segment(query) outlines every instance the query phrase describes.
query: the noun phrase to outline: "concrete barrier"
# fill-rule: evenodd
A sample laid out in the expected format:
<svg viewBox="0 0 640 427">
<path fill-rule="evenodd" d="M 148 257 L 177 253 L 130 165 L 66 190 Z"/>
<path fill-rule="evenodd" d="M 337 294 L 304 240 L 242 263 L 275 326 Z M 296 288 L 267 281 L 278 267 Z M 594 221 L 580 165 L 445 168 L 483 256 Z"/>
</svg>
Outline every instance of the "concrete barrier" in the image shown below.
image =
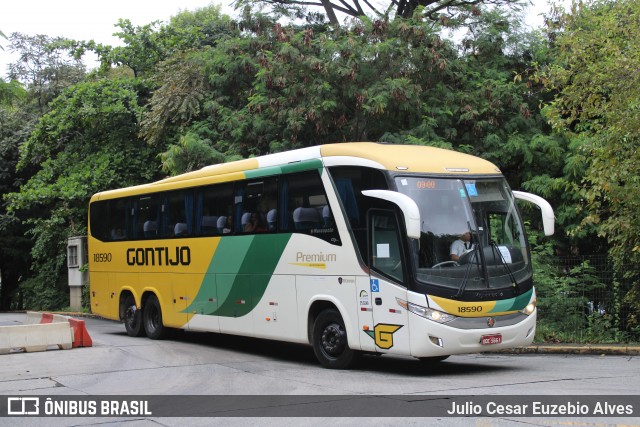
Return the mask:
<svg viewBox="0 0 640 427">
<path fill-rule="evenodd" d="M 25 324 L 0 327 L 0 354 L 7 354 L 13 349 L 21 349 L 26 352 L 45 351 L 51 346 L 56 346 L 60 349 L 70 349 L 76 347 L 92 347 L 92 342 L 85 325 L 84 321 L 67 316 L 49 313 L 27 312 Z"/>
<path fill-rule="evenodd" d="M 13 349 L 21 349 L 26 352 L 46 351 L 49 346 L 56 346 L 60 349 L 71 349 L 73 344 L 73 333 L 68 323 L 50 323 L 48 324 L 31 324 L 7 326 L 0 327 L 0 354 L 7 354 Z"/>
</svg>

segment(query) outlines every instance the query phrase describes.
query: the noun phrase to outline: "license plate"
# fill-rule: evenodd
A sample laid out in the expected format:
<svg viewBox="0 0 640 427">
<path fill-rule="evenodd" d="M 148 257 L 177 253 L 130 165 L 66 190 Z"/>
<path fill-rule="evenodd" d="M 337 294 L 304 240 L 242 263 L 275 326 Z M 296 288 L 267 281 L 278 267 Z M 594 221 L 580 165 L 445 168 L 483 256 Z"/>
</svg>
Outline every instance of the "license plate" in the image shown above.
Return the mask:
<svg viewBox="0 0 640 427">
<path fill-rule="evenodd" d="M 497 334 L 493 335 L 483 335 L 481 338 L 481 344 L 484 345 L 489 345 L 498 344 L 502 343 L 502 335 L 500 334 Z"/>
</svg>

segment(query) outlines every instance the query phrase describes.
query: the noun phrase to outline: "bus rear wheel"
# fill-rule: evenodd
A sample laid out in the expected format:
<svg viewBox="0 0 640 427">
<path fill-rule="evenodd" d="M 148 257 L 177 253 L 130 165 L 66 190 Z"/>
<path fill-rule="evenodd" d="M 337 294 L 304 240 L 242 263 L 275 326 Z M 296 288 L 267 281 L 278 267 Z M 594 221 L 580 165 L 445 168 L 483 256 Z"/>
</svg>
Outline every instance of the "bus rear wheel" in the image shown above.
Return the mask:
<svg viewBox="0 0 640 427">
<path fill-rule="evenodd" d="M 124 300 L 121 310 L 123 323 L 124 323 L 127 334 L 132 337 L 140 337 L 144 335 L 145 331 L 142 322 L 142 312 L 137 307 L 133 295 L 128 294 Z"/>
<path fill-rule="evenodd" d="M 152 294 L 146 300 L 143 308 L 142 317 L 145 331 L 148 337 L 152 339 L 162 339 L 166 334 L 167 328 L 163 325 L 162 318 L 162 313 L 159 301 L 156 296 Z"/>
<path fill-rule="evenodd" d="M 328 309 L 319 313 L 314 322 L 312 337 L 312 341 L 314 352 L 321 365 L 327 368 L 334 369 L 346 369 L 353 365 L 356 359 L 356 352 L 349 348 L 348 343 L 346 329 L 340 313 L 334 309 Z"/>
</svg>

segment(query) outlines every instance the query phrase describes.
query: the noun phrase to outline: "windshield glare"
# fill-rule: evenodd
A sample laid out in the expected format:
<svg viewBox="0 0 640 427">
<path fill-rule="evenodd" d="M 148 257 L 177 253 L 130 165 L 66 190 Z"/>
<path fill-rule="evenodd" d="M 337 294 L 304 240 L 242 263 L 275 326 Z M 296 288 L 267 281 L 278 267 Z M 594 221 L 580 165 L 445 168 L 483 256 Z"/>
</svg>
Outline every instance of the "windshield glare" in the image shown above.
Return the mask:
<svg viewBox="0 0 640 427">
<path fill-rule="evenodd" d="M 396 183 L 399 191 L 415 200 L 420 210 L 421 220 L 421 239 L 414 247 L 414 261 L 418 281 L 423 283 L 468 290 L 505 288 L 519 282 L 531 275 L 524 232 L 511 192 L 505 180 L 501 178 L 469 180 L 455 179 L 438 179 L 418 177 L 396 177 Z"/>
</svg>

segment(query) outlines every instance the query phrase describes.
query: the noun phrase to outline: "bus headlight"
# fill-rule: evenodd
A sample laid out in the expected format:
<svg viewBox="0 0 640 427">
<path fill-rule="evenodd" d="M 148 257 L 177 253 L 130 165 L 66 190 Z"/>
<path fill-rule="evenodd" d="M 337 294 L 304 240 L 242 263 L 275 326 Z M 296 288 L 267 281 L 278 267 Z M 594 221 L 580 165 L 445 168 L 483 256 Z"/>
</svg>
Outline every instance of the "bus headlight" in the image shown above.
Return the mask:
<svg viewBox="0 0 640 427">
<path fill-rule="evenodd" d="M 522 313 L 528 316 L 529 315 L 530 315 L 535 311 L 536 305 L 536 299 L 535 299 L 530 303 L 525 307 L 525 308 L 521 310 L 521 314 Z"/>
<path fill-rule="evenodd" d="M 446 323 L 452 321 L 457 317 L 450 314 L 422 306 L 405 301 L 397 298 L 398 304 L 410 312 L 427 319 L 439 323 Z"/>
</svg>

